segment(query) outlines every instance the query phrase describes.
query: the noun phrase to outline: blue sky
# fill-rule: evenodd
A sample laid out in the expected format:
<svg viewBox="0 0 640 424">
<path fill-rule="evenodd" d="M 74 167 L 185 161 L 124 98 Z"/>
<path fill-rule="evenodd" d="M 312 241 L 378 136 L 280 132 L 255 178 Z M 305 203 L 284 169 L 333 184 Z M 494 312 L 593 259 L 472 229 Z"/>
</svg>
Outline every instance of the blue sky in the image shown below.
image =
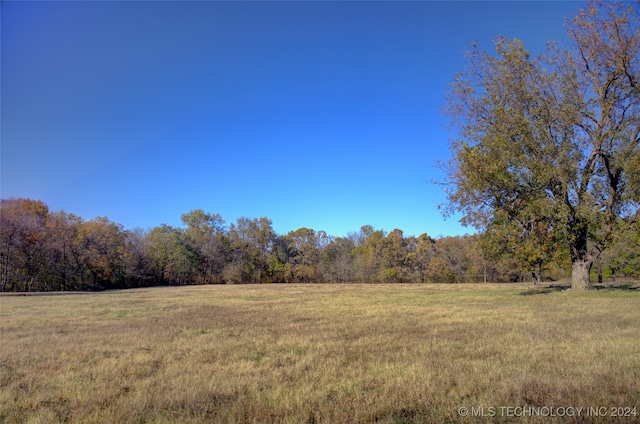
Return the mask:
<svg viewBox="0 0 640 424">
<path fill-rule="evenodd" d="M 2 1 L 1 8 L 1 198 L 24 197 L 42 200 L 53 210 L 65 210 L 88 219 L 104 215 L 128 228 L 150 228 L 161 224 L 180 225 L 180 214 L 199 208 L 221 215 L 229 223 L 240 217 L 269 217 L 279 235 L 305 226 L 340 237 L 366 224 L 389 231 L 399 227 L 408 235 L 456 235 L 474 231 L 461 226 L 455 217 L 444 220 L 436 206 L 446 200 L 442 188 L 431 183 L 443 177 L 435 162 L 449 158 L 447 122 L 441 112 L 448 83 L 464 65 L 463 53 L 471 40 L 492 51 L 491 40 L 499 35 L 520 38 L 534 55 L 543 51 L 546 41 L 565 39 L 564 19 L 573 16 L 584 2 L 175 2 L 171 1 L 47 2 Z"/>
</svg>

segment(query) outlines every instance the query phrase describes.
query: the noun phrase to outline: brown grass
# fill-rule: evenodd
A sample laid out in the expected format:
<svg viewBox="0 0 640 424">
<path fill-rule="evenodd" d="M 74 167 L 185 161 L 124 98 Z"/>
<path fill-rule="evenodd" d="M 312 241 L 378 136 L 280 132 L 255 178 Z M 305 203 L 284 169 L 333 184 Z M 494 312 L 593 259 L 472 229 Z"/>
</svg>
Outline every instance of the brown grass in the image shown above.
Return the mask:
<svg viewBox="0 0 640 424">
<path fill-rule="evenodd" d="M 0 421 L 10 423 L 95 422 L 346 423 L 471 422 L 640 422 L 640 293 L 637 286 L 580 293 L 549 287 L 535 289 L 522 285 L 254 285 L 139 289 L 126 291 L 52 296 L 0 296 Z M 580 416 L 562 417 L 511 416 L 505 407 L 584 407 Z M 636 416 L 612 418 L 610 407 L 636 407 Z M 607 417 L 587 416 L 588 407 L 607 407 Z M 494 416 L 460 417 L 460 407 Z"/>
</svg>

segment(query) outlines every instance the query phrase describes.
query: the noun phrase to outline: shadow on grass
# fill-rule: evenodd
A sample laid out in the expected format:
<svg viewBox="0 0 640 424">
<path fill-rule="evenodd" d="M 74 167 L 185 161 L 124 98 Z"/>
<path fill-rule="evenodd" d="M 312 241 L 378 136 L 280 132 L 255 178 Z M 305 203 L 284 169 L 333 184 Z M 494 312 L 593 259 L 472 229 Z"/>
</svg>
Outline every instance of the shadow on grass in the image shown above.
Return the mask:
<svg viewBox="0 0 640 424">
<path fill-rule="evenodd" d="M 571 285 L 549 285 L 551 286 L 537 287 L 530 288 L 520 293 L 520 295 L 526 296 L 531 295 L 547 294 L 561 291 L 569 289 Z"/>
<path fill-rule="evenodd" d="M 595 290 L 618 291 L 640 291 L 640 283 L 627 283 L 623 284 L 619 284 L 615 285 L 609 284 L 598 284 L 593 286 L 594 291 Z"/>
<path fill-rule="evenodd" d="M 527 289 L 519 294 L 523 296 L 545 294 L 547 294 L 571 289 L 571 284 L 553 284 L 553 285 L 534 287 Z M 592 286 L 592 290 L 617 291 L 640 291 L 640 282 L 631 282 L 633 283 L 615 284 L 595 284 Z"/>
</svg>

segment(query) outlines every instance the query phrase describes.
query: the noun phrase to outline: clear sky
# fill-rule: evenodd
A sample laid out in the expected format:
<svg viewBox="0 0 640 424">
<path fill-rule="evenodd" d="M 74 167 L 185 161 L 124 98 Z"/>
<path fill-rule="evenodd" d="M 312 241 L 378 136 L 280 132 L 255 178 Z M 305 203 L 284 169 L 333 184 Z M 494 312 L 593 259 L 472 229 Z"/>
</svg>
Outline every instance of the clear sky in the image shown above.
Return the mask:
<svg viewBox="0 0 640 424">
<path fill-rule="evenodd" d="M 407 235 L 456 235 L 474 231 L 460 226 L 456 217 L 444 220 L 436 206 L 445 200 L 443 189 L 431 182 L 443 178 L 435 162 L 449 158 L 446 119 L 441 112 L 448 84 L 464 64 L 463 53 L 471 40 L 492 51 L 491 40 L 500 35 L 521 39 L 533 54 L 541 53 L 547 41 L 565 39 L 564 19 L 572 16 L 585 2 L 320 2 L 50 1 L 42 2 L 1 1 L 1 198 L 24 197 L 45 201 L 52 210 L 65 210 L 88 219 L 104 215 L 128 228 L 151 228 L 163 223 L 179 226 L 181 214 L 197 208 L 221 215 L 229 223 L 240 217 L 268 217 L 279 235 L 305 226 L 342 237 L 366 224 L 389 231 L 399 227 Z"/>
</svg>

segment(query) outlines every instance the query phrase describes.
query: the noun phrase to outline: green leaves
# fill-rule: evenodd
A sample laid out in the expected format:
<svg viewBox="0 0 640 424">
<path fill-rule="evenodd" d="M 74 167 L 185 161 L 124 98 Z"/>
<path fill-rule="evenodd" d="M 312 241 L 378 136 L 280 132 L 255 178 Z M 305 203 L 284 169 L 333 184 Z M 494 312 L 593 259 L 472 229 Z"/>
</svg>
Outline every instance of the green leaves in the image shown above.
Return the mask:
<svg viewBox="0 0 640 424">
<path fill-rule="evenodd" d="M 575 261 L 590 265 L 606 247 L 612 232 L 619 231 L 614 224 L 618 218 L 637 219 L 639 202 L 637 186 L 639 165 L 640 93 L 637 83 L 640 72 L 640 36 L 637 10 L 618 4 L 593 4 L 580 13 L 569 27 L 569 33 L 575 44 L 572 50 L 563 51 L 551 44 L 546 55 L 532 59 L 521 41 L 499 38 L 495 40 L 496 56 L 492 56 L 474 46 L 467 56 L 469 64 L 465 71 L 456 75 L 445 110 L 451 115 L 455 141 L 451 145 L 453 159 L 449 164 L 447 213 L 457 209 L 463 213 L 463 222 L 485 231 L 500 227 L 506 239 L 523 230 L 540 254 L 527 254 L 529 263 L 544 257 L 544 246 L 562 234 Z M 544 223 L 544 229 L 530 230 L 532 223 Z M 504 223 L 505 216 L 516 225 Z M 522 238 L 525 249 L 528 241 Z"/>
</svg>

